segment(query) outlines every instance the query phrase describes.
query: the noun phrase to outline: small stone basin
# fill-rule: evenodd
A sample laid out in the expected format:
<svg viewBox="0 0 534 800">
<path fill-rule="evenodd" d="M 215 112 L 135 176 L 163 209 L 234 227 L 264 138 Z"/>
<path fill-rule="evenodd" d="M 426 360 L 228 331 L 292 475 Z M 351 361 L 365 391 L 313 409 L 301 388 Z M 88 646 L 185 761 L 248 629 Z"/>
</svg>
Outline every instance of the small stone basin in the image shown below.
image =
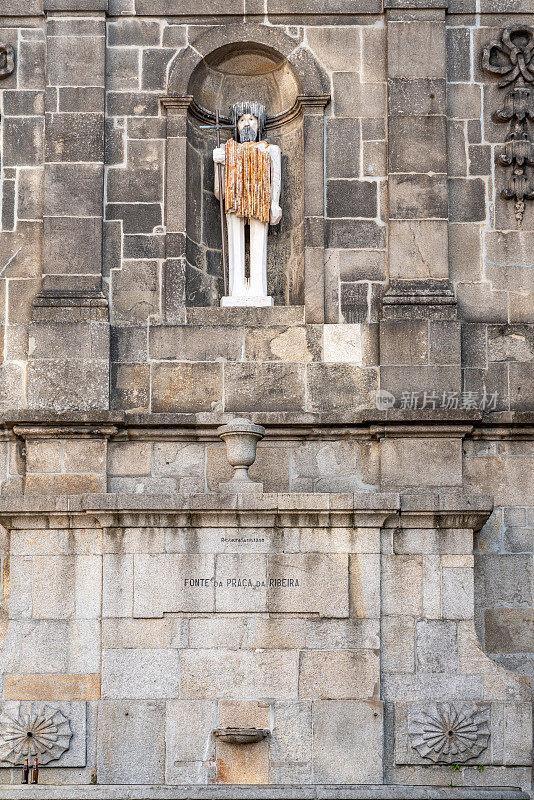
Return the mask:
<svg viewBox="0 0 534 800">
<path fill-rule="evenodd" d="M 259 742 L 266 738 L 271 733 L 269 729 L 253 728 L 240 728 L 228 727 L 226 728 L 220 728 L 213 730 L 213 735 L 222 741 L 232 744 L 250 744 Z"/>
</svg>

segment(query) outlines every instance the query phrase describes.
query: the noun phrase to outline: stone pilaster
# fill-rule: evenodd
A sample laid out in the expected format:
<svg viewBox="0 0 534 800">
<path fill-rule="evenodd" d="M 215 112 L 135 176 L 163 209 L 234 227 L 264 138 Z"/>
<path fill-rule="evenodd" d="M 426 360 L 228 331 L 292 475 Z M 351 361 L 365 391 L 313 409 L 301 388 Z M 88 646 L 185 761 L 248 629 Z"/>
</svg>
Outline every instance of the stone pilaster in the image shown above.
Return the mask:
<svg viewBox="0 0 534 800">
<path fill-rule="evenodd" d="M 461 403 L 460 346 L 460 327 L 456 319 L 456 300 L 449 281 L 448 258 L 447 127 L 446 89 L 446 35 L 445 16 L 446 0 L 430 0 L 423 5 L 415 0 L 387 0 L 386 5 L 388 93 L 389 285 L 383 299 L 380 328 L 381 388 L 394 394 L 396 405 L 413 409 L 459 408 Z"/>
<path fill-rule="evenodd" d="M 167 114 L 166 163 L 165 189 L 166 197 L 166 257 L 164 273 L 164 301 L 165 321 L 170 324 L 180 324 L 185 322 L 185 253 L 187 198 L 187 114 L 193 98 L 189 94 L 181 97 L 163 97 L 161 102 Z"/>
<path fill-rule="evenodd" d="M 102 243 L 104 160 L 105 61 L 106 24 L 104 4 L 99 0 L 49 0 L 46 5 L 47 59 L 45 117 L 45 174 L 43 232 L 43 273 L 41 290 L 34 302 L 34 321 L 30 328 L 28 388 L 29 405 L 34 408 L 86 410 L 107 408 L 109 400 L 109 333 L 107 321 L 107 302 L 102 292 Z"/>
<path fill-rule="evenodd" d="M 454 318 L 454 297 L 448 283 L 448 221 L 446 123 L 446 53 L 445 0 L 425 3 L 423 9 L 413 0 L 390 0 L 386 2 L 387 40 L 389 158 L 388 167 L 389 189 L 389 265 L 390 287 L 384 299 L 383 318 L 430 316 L 441 318 Z"/>
<path fill-rule="evenodd" d="M 326 278 L 324 254 L 325 242 L 324 219 L 325 215 L 324 158 L 324 110 L 330 99 L 326 94 L 315 97 L 300 97 L 304 118 L 304 212 L 305 234 L 304 269 L 304 301 L 306 312 L 306 322 L 311 323 L 321 323 L 325 321 L 325 282 Z"/>
</svg>

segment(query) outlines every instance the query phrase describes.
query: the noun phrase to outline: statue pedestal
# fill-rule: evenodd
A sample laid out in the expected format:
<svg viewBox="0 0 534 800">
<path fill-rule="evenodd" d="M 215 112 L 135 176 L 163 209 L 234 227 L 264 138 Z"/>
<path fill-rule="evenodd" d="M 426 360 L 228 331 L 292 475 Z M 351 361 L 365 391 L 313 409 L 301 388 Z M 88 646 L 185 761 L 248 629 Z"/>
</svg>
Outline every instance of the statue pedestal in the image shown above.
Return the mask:
<svg viewBox="0 0 534 800">
<path fill-rule="evenodd" d="M 269 307 L 274 305 L 273 297 L 267 296 L 225 296 L 221 298 L 220 303 L 221 307 L 241 307 L 245 306 L 254 307 Z"/>
</svg>

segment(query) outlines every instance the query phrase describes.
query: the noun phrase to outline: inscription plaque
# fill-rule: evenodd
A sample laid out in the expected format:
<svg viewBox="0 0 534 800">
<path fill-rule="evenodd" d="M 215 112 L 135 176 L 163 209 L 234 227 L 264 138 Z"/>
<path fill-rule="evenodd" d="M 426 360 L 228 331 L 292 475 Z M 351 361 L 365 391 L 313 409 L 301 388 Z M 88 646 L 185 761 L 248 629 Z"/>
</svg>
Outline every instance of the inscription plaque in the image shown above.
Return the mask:
<svg viewBox="0 0 534 800">
<path fill-rule="evenodd" d="M 193 612 L 240 612 L 309 613 L 332 617 L 347 617 L 349 613 L 349 575 L 347 554 L 303 553 L 276 554 L 250 553 L 225 553 L 219 554 L 179 553 L 163 554 L 134 554 L 134 615 L 138 617 L 159 617 L 166 613 Z"/>
</svg>

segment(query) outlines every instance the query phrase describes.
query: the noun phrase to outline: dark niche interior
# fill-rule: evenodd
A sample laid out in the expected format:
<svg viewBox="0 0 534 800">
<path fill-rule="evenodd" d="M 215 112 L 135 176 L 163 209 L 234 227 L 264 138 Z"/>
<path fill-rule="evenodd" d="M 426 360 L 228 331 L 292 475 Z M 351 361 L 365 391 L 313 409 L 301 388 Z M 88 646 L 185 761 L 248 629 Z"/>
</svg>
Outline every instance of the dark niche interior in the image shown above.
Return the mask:
<svg viewBox="0 0 534 800">
<path fill-rule="evenodd" d="M 281 201 L 283 216 L 280 224 L 270 228 L 268 246 L 268 291 L 277 305 L 294 305 L 303 303 L 304 247 L 303 169 L 303 127 L 301 114 L 296 113 L 300 85 L 294 70 L 285 57 L 273 49 L 251 42 L 223 46 L 204 58 L 196 67 L 190 78 L 188 92 L 193 98 L 193 106 L 187 122 L 187 217 L 186 240 L 186 305 L 191 306 L 218 305 L 223 289 L 219 204 L 214 195 L 214 170 L 212 152 L 217 143 L 215 131 L 201 129 L 202 125 L 213 123 L 216 109 L 228 122 L 231 105 L 241 100 L 260 100 L 267 108 L 267 125 L 263 138 L 280 147 L 282 152 L 282 184 Z M 221 137 L 223 142 L 232 136 L 231 130 L 224 130 Z"/>
</svg>

